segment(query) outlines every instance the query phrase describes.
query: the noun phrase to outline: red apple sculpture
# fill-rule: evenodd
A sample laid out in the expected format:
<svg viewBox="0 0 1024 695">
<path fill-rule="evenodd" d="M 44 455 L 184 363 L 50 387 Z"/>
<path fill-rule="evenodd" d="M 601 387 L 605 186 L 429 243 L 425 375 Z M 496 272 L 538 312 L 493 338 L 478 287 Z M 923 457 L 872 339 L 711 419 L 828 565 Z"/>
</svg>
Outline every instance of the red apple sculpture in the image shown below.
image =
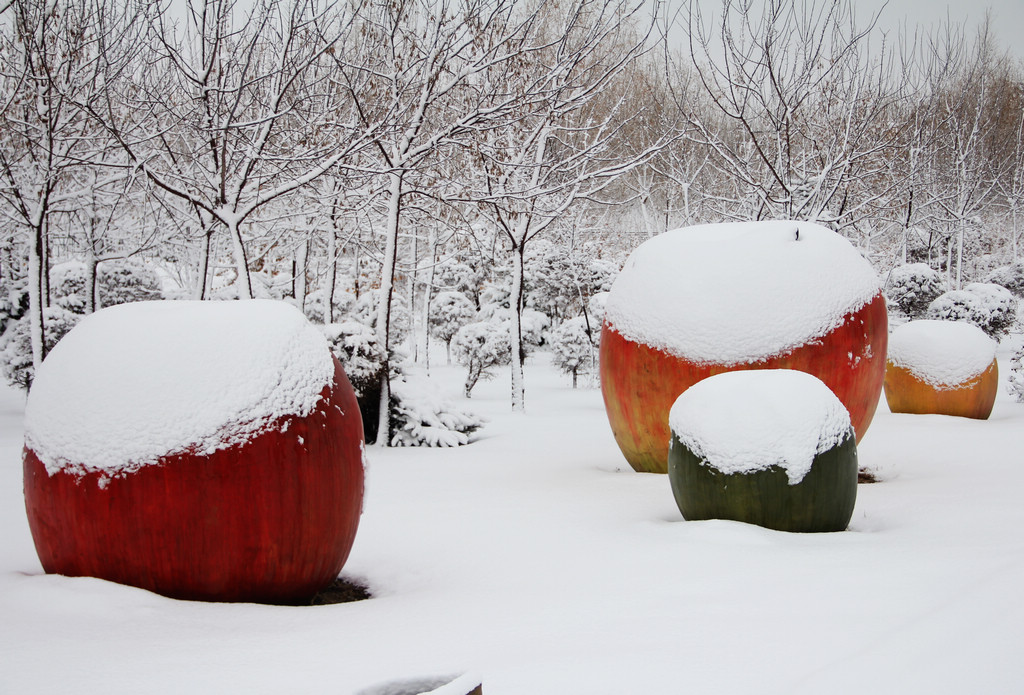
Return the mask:
<svg viewBox="0 0 1024 695">
<path fill-rule="evenodd" d="M 891 335 L 884 384 L 884 390 L 888 406 L 895 413 L 951 415 L 986 420 L 992 412 L 998 388 L 998 369 L 996 357 L 996 343 L 979 328 L 969 323 L 933 320 L 920 320 L 907 323 L 895 329 Z"/>
<path fill-rule="evenodd" d="M 777 221 L 707 225 L 678 229 L 650 239 L 633 252 L 609 293 L 601 338 L 600 371 L 603 396 L 611 428 L 623 455 L 637 472 L 666 472 L 670 435 L 667 415 L 676 398 L 692 385 L 714 374 L 743 369 L 793 369 L 810 373 L 825 383 L 849 411 L 858 443 L 871 422 L 882 390 L 887 344 L 887 314 L 879 280 L 869 263 L 843 238 L 815 223 Z"/>
<path fill-rule="evenodd" d="M 25 498 L 30 528 L 44 571 L 73 576 L 91 576 L 140 587 L 174 598 L 215 601 L 298 602 L 308 599 L 336 578 L 351 550 L 361 512 L 364 480 L 362 425 L 356 398 L 340 363 L 332 356 L 323 336 L 293 307 L 279 302 L 255 300 L 243 302 L 143 302 L 104 309 L 82 320 L 52 351 L 39 369 L 27 400 L 24 463 Z"/>
</svg>

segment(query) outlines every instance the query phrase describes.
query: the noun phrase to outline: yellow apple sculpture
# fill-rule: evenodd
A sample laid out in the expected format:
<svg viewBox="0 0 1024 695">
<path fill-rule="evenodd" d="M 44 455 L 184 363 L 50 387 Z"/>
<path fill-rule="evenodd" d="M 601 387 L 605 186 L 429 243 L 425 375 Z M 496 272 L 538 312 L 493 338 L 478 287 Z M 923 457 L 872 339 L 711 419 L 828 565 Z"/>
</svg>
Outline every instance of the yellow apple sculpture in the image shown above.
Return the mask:
<svg viewBox="0 0 1024 695">
<path fill-rule="evenodd" d="M 892 413 L 939 414 L 986 420 L 992 412 L 998 388 L 998 367 L 995 355 L 996 343 L 979 328 L 966 322 L 920 320 L 907 323 L 895 329 L 891 335 L 884 384 L 887 403 Z"/>
</svg>

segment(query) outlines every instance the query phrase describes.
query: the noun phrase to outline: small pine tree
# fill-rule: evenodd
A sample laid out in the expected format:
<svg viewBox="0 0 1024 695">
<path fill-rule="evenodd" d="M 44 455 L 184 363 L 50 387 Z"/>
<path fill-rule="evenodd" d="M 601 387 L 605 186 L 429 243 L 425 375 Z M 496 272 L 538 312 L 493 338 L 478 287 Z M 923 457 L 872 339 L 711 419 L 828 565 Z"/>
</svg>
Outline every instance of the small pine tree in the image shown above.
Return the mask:
<svg viewBox="0 0 1024 695">
<path fill-rule="evenodd" d="M 472 320 L 476 312 L 471 301 L 462 292 L 446 291 L 437 294 L 432 302 L 429 323 L 431 335 L 445 342 L 446 346 L 447 363 L 451 365 L 451 341 L 460 329 Z"/>
<path fill-rule="evenodd" d="M 453 351 L 456 361 L 468 369 L 464 392 L 467 398 L 471 397 L 471 391 L 479 380 L 493 378 L 493 367 L 509 364 L 511 348 L 507 324 L 489 321 L 478 321 L 463 326 L 456 335 L 453 341 Z"/>
<path fill-rule="evenodd" d="M 591 372 L 594 362 L 594 353 L 595 345 L 587 331 L 586 323 L 582 316 L 565 321 L 550 333 L 549 342 L 553 357 L 553 364 L 563 372 L 571 374 L 573 389 L 577 388 L 578 375 Z"/>
</svg>

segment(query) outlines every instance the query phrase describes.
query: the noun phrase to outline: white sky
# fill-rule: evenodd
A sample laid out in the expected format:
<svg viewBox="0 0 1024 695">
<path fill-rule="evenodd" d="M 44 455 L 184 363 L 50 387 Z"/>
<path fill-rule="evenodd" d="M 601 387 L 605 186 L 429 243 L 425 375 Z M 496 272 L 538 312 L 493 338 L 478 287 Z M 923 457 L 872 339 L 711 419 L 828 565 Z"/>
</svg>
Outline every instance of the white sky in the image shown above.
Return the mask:
<svg viewBox="0 0 1024 695">
<path fill-rule="evenodd" d="M 917 0 L 852 0 L 862 22 L 875 13 L 880 13 L 878 25 L 881 30 L 894 33 L 905 23 L 911 26 L 920 25 L 925 28 L 937 25 L 948 17 L 953 22 L 965 24 L 971 36 L 984 17 L 987 8 L 992 14 L 992 26 L 1000 46 L 1010 49 L 1019 58 L 1024 59 L 1024 47 L 1020 43 L 1020 37 L 1024 37 L 1024 0 Z M 699 0 L 704 13 L 717 13 L 721 8 L 722 0 Z M 664 0 L 669 10 L 685 6 L 688 0 Z M 756 8 L 764 0 L 751 0 Z"/>
</svg>

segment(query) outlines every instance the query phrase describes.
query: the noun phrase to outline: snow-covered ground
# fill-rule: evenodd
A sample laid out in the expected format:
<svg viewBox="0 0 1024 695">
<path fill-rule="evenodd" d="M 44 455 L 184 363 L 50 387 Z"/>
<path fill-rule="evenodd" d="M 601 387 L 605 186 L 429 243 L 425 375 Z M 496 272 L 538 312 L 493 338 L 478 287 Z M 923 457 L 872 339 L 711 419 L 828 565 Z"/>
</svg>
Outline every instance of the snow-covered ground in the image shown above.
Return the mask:
<svg viewBox="0 0 1024 695">
<path fill-rule="evenodd" d="M 685 522 L 676 508 L 667 476 L 631 472 L 612 439 L 598 389 L 574 390 L 541 353 L 527 364 L 527 415 L 510 414 L 507 375 L 477 386 L 468 405 L 491 420 L 478 442 L 456 449 L 370 449 L 365 513 L 345 575 L 368 582 L 375 598 L 357 603 L 301 608 L 181 602 L 95 579 L 43 576 L 29 533 L 21 493 L 22 395 L 0 388 L 0 693 L 352 693 L 389 680 L 471 672 L 482 678 L 485 695 L 628 695 L 644 693 L 1019 693 L 1024 680 L 1024 405 L 1013 402 L 1004 390 L 1009 353 L 1001 348 L 1002 388 L 990 421 L 890 414 L 883 402 L 860 448 L 860 461 L 883 481 L 861 487 L 850 531 L 833 534 L 787 534 L 732 522 Z M 459 399 L 462 369 L 441 367 L 433 373 Z"/>
</svg>

